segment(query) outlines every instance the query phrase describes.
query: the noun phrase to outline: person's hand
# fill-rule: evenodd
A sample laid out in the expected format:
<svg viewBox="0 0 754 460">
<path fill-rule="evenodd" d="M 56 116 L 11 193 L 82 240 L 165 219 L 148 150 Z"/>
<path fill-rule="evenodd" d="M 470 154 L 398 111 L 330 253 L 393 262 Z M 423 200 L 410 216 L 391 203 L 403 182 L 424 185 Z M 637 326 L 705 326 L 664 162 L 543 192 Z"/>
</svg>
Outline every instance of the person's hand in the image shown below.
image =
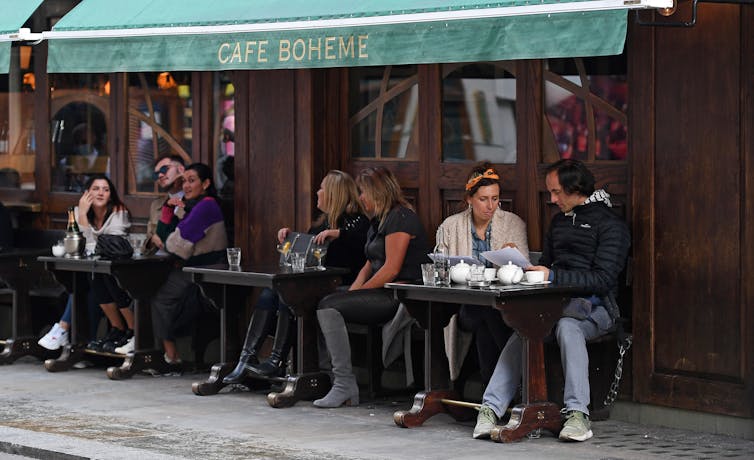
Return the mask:
<svg viewBox="0 0 754 460">
<path fill-rule="evenodd" d="M 185 203 L 181 198 L 175 197 L 167 200 L 167 204 L 170 206 L 175 207 L 185 207 Z"/>
<path fill-rule="evenodd" d="M 90 191 L 86 190 L 82 195 L 79 201 L 78 208 L 79 206 L 79 213 L 86 215 L 90 209 L 94 199 L 93 195 Z"/>
<path fill-rule="evenodd" d="M 527 271 L 540 271 L 544 272 L 545 276 L 544 280 L 549 280 L 550 271 L 549 268 L 548 268 L 544 266 L 538 265 L 536 266 L 530 266 L 525 269 Z"/>
<path fill-rule="evenodd" d="M 286 227 L 287 228 L 282 228 L 278 230 L 277 235 L 278 240 L 281 244 L 284 241 L 291 230 L 290 229 Z"/>
<path fill-rule="evenodd" d="M 328 229 L 319 233 L 314 237 L 313 241 L 319 245 L 323 245 L 328 239 L 333 240 L 339 237 L 340 230 L 335 229 Z"/>
<path fill-rule="evenodd" d="M 159 249 L 163 249 L 164 245 L 158 234 L 153 234 L 150 240 L 153 245 Z"/>
</svg>

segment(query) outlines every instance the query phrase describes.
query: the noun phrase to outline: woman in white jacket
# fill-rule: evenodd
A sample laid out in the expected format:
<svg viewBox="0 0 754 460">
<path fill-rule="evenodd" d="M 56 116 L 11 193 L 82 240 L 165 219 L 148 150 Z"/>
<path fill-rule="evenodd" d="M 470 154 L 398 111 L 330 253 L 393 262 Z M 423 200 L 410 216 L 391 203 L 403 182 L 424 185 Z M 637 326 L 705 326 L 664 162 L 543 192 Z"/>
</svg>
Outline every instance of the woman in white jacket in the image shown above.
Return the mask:
<svg viewBox="0 0 754 460">
<path fill-rule="evenodd" d="M 490 267 L 494 266 L 481 256 L 482 252 L 509 247 L 516 247 L 525 257 L 529 257 L 526 228 L 526 224 L 516 214 L 500 209 L 500 176 L 488 161 L 474 166 L 469 174 L 465 189 L 466 209 L 445 219 L 437 230 L 437 243 L 446 247 L 450 256 L 472 256 Z M 480 370 L 484 385 L 489 381 L 500 353 L 512 331 L 503 321 L 499 312 L 487 307 L 462 305 L 459 314 L 459 324 L 462 330 L 475 333 Z"/>
</svg>

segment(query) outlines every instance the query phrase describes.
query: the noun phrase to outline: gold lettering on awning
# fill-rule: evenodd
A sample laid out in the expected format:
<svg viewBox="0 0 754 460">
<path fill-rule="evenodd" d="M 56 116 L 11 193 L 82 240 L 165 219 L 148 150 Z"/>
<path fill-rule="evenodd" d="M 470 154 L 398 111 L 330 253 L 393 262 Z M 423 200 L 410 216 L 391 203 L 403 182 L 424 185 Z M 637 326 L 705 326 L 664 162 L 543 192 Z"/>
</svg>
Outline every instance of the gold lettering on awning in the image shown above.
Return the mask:
<svg viewBox="0 0 754 460">
<path fill-rule="evenodd" d="M 275 40 L 251 40 L 221 43 L 217 49 L 217 61 L 221 64 L 234 64 L 265 63 L 269 62 L 269 55 L 277 56 L 277 62 L 284 63 L 292 60 L 300 63 L 323 61 L 321 60 L 368 59 L 368 35 L 347 35 L 304 38 L 300 37 Z M 277 53 L 274 52 L 277 47 Z"/>
</svg>

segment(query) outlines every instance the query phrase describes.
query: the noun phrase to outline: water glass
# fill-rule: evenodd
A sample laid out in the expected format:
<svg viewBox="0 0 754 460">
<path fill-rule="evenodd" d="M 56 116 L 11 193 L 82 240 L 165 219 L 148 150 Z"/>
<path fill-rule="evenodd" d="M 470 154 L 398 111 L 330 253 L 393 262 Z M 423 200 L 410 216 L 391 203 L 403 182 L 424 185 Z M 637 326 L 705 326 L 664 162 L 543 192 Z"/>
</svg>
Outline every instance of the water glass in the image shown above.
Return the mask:
<svg viewBox="0 0 754 460">
<path fill-rule="evenodd" d="M 235 247 L 227 248 L 226 250 L 228 265 L 231 267 L 236 267 L 240 266 L 241 258 L 241 248 Z"/>
<path fill-rule="evenodd" d="M 430 263 L 421 264 L 422 280 L 424 285 L 435 285 L 435 275 L 434 264 Z"/>
<path fill-rule="evenodd" d="M 133 255 L 137 257 L 141 256 L 141 250 L 146 236 L 136 234 L 132 234 L 127 237 L 133 249 Z"/>
<path fill-rule="evenodd" d="M 291 253 L 290 258 L 291 256 L 291 264 L 293 272 L 303 272 L 304 270 L 306 259 L 306 253 L 295 252 L 297 253 Z"/>
</svg>

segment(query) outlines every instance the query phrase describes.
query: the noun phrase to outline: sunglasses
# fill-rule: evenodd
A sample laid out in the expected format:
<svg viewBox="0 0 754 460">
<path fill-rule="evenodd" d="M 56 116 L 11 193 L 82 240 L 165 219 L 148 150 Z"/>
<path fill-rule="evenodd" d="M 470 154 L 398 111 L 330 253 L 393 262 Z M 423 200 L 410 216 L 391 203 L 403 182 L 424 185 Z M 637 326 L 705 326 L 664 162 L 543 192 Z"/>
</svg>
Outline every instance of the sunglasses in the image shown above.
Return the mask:
<svg viewBox="0 0 754 460">
<path fill-rule="evenodd" d="M 162 175 L 166 174 L 170 168 L 170 166 L 169 165 L 165 165 L 160 168 L 154 171 L 153 176 L 153 180 L 158 180 L 161 173 Z"/>
</svg>

